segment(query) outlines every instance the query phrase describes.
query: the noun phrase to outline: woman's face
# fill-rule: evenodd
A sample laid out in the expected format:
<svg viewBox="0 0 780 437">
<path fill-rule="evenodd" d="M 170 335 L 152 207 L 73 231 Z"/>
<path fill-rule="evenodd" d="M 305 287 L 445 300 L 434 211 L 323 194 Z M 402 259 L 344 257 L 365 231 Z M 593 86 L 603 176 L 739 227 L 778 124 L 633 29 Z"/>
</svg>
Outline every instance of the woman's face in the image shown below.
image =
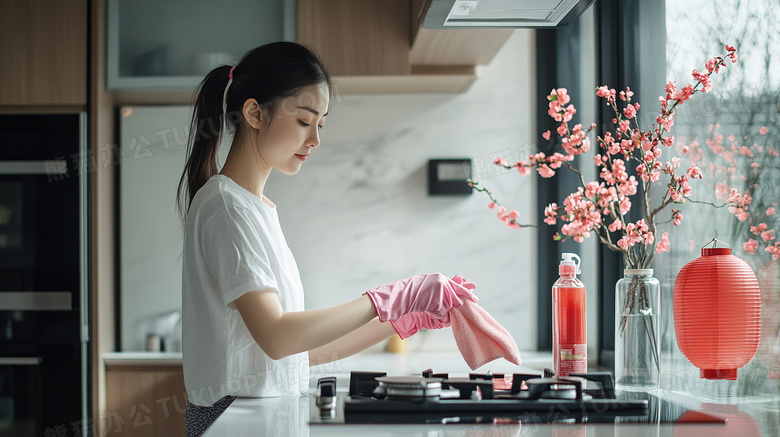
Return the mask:
<svg viewBox="0 0 780 437">
<path fill-rule="evenodd" d="M 311 153 L 320 144 L 319 130 L 323 127 L 329 104 L 328 84 L 322 83 L 303 88 L 296 96 L 288 98 L 282 101 L 274 116 L 267 125 L 267 130 L 263 136 L 258 150 L 261 160 L 284 174 L 292 175 L 298 172 Z"/>
</svg>

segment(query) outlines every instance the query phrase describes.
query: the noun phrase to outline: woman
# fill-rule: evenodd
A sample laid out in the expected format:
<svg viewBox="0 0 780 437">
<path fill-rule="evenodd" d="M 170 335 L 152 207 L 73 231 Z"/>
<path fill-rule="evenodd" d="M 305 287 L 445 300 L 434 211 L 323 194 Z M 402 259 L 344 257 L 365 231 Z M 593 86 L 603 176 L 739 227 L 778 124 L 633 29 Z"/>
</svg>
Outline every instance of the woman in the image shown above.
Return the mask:
<svg viewBox="0 0 780 437">
<path fill-rule="evenodd" d="M 185 382 L 189 398 L 186 414 L 187 435 L 198 435 L 237 397 L 297 395 L 309 388 L 308 367 L 352 355 L 397 333 L 406 338 L 421 329 L 449 327 L 449 310 L 462 304 L 462 298 L 477 300 L 469 290 L 475 287 L 458 276 L 450 279 L 440 274 L 418 275 L 372 289 L 352 301 L 326 309 L 303 311 L 303 289 L 294 257 L 285 242 L 274 203 L 262 194 L 269 174 L 274 169 L 288 175 L 296 174 L 320 142 L 318 131 L 327 118 L 332 82 L 322 62 L 308 49 L 295 43 L 279 42 L 257 47 L 246 54 L 237 65 L 217 67 L 199 84 L 191 128 L 189 157 L 179 186 L 179 200 L 186 203 L 185 233 L 183 257 L 183 358 Z M 224 168 L 217 172 L 216 157 L 220 136 L 234 134 Z"/>
</svg>

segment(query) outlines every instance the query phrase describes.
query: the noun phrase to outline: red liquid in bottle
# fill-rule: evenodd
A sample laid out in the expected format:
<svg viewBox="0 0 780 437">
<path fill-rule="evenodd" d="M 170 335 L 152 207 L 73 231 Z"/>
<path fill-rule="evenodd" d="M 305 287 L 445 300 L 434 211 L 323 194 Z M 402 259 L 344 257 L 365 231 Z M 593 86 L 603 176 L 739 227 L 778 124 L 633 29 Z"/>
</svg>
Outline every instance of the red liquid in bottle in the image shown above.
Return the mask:
<svg viewBox="0 0 780 437">
<path fill-rule="evenodd" d="M 577 268 L 572 265 L 560 265 L 559 270 L 561 276 L 553 287 L 553 358 L 555 375 L 563 377 L 573 373 L 587 373 L 587 343 L 586 320 L 586 290 L 583 284 L 576 277 Z"/>
</svg>

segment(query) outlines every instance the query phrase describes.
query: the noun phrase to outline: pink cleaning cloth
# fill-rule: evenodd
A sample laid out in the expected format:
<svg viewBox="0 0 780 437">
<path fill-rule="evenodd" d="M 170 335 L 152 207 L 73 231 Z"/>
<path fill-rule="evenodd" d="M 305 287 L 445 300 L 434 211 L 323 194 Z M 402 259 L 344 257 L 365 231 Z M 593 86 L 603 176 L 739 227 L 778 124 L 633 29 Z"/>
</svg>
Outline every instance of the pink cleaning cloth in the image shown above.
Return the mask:
<svg viewBox="0 0 780 437">
<path fill-rule="evenodd" d="M 521 365 L 521 357 L 516 343 L 506 329 L 502 326 L 486 311 L 476 303 L 464 298 L 464 304 L 449 311 L 452 331 L 458 347 L 463 357 L 469 366 L 473 370 L 487 363 L 499 358 L 504 358 L 508 361 L 517 365 Z"/>
</svg>

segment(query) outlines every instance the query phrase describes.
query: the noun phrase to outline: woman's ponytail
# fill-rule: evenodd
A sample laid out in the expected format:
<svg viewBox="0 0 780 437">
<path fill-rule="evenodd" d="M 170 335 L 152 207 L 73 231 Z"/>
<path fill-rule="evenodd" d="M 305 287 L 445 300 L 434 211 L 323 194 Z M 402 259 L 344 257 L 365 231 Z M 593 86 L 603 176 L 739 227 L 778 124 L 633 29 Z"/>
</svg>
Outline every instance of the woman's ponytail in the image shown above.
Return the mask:
<svg viewBox="0 0 780 437">
<path fill-rule="evenodd" d="M 223 128 L 224 111 L 223 106 L 223 100 L 226 88 L 228 84 L 231 66 L 224 65 L 213 69 L 196 88 L 196 99 L 189 134 L 187 154 L 188 158 L 180 180 L 177 195 L 178 208 L 183 219 L 185 216 L 196 193 L 210 178 L 218 173 L 217 164 L 217 152 Z"/>
</svg>

